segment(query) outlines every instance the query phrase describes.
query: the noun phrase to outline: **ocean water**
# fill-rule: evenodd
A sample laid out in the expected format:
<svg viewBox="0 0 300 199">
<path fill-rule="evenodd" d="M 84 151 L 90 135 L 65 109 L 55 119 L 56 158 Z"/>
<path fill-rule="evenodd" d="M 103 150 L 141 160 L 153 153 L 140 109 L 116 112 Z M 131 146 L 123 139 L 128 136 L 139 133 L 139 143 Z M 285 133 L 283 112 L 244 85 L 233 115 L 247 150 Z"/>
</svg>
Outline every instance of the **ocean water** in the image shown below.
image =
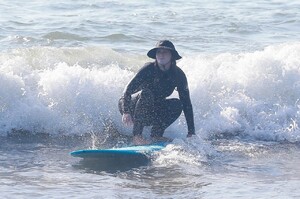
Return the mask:
<svg viewBox="0 0 300 199">
<path fill-rule="evenodd" d="M 142 0 L 116 1 L 111 0 L 95 1 L 49 1 L 37 0 L 31 1 L 1 0 L 0 5 L 0 158 L 0 198 L 206 198 L 299 198 L 300 170 L 300 100 L 300 3 L 296 1 L 278 0 L 256 0 L 252 1 L 236 0 L 146 1 Z M 131 128 L 123 126 L 117 103 L 126 84 L 144 63 L 150 61 L 145 54 L 161 39 L 171 39 L 182 57 L 177 63 L 187 74 L 195 116 L 196 136 L 186 139 L 187 129 L 183 115 L 167 129 L 165 135 L 175 140 L 163 150 L 152 155 L 151 162 L 145 165 L 112 165 L 108 168 L 102 168 L 95 164 L 87 164 L 69 155 L 70 151 L 86 148 L 104 148 L 130 145 Z M 149 137 L 149 128 L 145 128 L 144 135 Z"/>
</svg>

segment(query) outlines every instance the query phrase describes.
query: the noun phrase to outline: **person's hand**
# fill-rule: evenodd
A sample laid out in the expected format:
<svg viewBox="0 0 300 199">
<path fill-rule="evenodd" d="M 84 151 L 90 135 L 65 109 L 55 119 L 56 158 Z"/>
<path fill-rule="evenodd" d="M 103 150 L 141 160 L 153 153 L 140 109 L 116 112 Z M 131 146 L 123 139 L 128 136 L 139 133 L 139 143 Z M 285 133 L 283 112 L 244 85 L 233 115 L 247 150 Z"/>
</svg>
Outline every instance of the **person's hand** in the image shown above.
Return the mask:
<svg viewBox="0 0 300 199">
<path fill-rule="evenodd" d="M 141 136 L 143 135 L 137 135 L 133 136 L 133 144 L 136 145 L 145 145 L 150 144 L 150 141 L 148 141 Z"/>
<path fill-rule="evenodd" d="M 125 125 L 129 126 L 133 125 L 133 121 L 131 115 L 127 113 L 124 113 L 122 117 L 122 121 Z"/>
</svg>

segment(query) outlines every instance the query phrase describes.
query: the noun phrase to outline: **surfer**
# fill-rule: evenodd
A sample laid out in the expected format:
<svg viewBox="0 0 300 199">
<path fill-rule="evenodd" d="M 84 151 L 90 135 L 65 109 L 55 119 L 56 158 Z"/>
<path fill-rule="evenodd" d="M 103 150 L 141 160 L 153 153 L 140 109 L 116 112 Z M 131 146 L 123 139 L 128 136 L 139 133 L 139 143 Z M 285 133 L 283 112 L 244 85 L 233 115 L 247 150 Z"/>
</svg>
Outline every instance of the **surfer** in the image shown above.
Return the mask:
<svg viewBox="0 0 300 199">
<path fill-rule="evenodd" d="M 195 132 L 193 110 L 190 97 L 187 79 L 185 73 L 176 65 L 176 61 L 182 58 L 176 50 L 172 42 L 168 40 L 162 40 L 157 43 L 155 48 L 152 49 L 146 54 L 151 58 L 156 60 L 154 62 L 146 63 L 137 73 L 126 86 L 123 95 L 119 101 L 119 109 L 122 115 L 122 120 L 125 125 L 133 125 L 133 143 L 138 145 L 141 144 L 150 144 L 147 140 L 142 137 L 142 134 L 144 126 L 152 126 L 151 133 L 151 138 L 155 141 L 168 141 L 168 139 L 163 136 L 165 129 L 171 125 L 180 115 L 183 109 L 188 129 L 187 137 L 191 137 Z M 178 91 L 179 99 L 175 98 L 167 99 L 173 92 L 176 89 Z"/>
</svg>

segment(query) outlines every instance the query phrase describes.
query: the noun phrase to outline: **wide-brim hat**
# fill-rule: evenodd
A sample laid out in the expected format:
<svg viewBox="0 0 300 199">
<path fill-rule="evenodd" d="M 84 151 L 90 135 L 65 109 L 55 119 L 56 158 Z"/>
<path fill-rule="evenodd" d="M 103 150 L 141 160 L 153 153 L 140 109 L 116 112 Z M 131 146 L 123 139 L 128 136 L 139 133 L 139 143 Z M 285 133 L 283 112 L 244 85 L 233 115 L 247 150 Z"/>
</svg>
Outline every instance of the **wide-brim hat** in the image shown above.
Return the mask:
<svg viewBox="0 0 300 199">
<path fill-rule="evenodd" d="M 182 58 L 176 50 L 175 47 L 171 41 L 167 40 L 162 40 L 157 43 L 155 48 L 151 49 L 147 54 L 147 56 L 151 58 L 156 59 L 156 51 L 159 49 L 166 49 L 171 50 L 173 58 L 176 60 L 178 60 Z"/>
</svg>

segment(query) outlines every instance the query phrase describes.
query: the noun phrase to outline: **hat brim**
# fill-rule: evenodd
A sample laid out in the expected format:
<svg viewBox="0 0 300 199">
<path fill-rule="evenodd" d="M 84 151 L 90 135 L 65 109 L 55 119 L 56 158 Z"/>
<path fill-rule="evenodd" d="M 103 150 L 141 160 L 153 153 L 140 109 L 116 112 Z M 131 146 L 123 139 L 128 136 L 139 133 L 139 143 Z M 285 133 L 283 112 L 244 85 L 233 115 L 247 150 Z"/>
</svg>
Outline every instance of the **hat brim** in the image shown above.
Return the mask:
<svg viewBox="0 0 300 199">
<path fill-rule="evenodd" d="M 172 53 L 173 58 L 176 60 L 178 60 L 182 58 L 177 51 L 171 48 L 162 46 L 160 47 L 156 47 L 150 50 L 147 54 L 147 56 L 153 59 L 156 59 L 156 53 L 158 49 L 167 49 L 171 51 Z"/>
</svg>

